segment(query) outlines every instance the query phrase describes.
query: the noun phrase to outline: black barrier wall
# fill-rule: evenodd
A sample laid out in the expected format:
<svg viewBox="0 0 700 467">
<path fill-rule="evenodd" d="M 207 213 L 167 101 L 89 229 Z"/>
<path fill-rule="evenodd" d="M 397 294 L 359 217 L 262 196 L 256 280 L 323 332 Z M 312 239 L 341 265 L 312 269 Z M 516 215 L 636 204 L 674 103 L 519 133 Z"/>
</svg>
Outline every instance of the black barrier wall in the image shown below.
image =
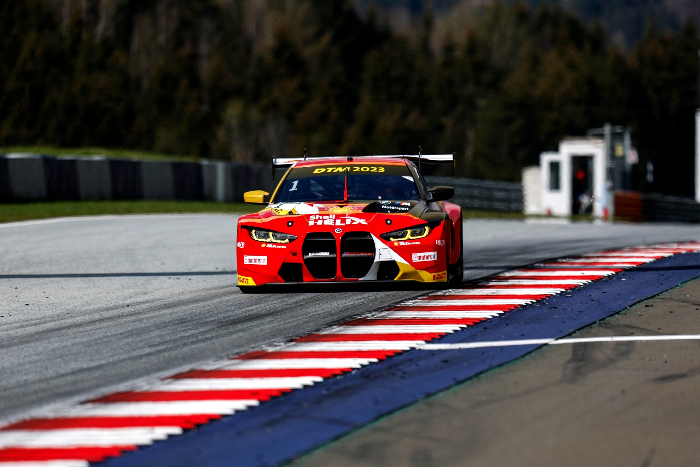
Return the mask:
<svg viewBox="0 0 700 467">
<path fill-rule="evenodd" d="M 272 194 L 284 171 L 278 170 L 274 180 L 269 166 L 213 161 L 189 162 L 157 161 L 143 161 L 108 159 L 98 156 L 82 158 L 59 157 L 27 154 L 0 155 L 0 201 L 47 200 L 134 200 L 138 199 L 196 201 L 204 200 L 217 201 L 243 201 L 243 193 L 253 190 L 264 190 Z M 425 178 L 431 186 L 446 185 L 455 187 L 454 202 L 467 208 L 504 211 L 523 211 L 523 192 L 521 184 L 460 178 L 429 176 Z"/>
<path fill-rule="evenodd" d="M 455 188 L 455 197 L 451 201 L 468 209 L 502 211 L 523 212 L 524 204 L 523 186 L 519 183 L 490 181 L 474 179 L 431 176 L 425 176 L 426 182 L 431 186 L 450 186 Z"/>
</svg>

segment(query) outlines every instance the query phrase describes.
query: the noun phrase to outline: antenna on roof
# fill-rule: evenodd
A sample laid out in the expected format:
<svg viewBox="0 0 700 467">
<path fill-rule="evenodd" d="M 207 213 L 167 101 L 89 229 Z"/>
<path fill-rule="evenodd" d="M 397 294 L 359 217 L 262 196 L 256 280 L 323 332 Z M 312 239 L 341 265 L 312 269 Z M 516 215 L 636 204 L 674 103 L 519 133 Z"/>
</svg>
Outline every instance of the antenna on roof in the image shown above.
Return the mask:
<svg viewBox="0 0 700 467">
<path fill-rule="evenodd" d="M 307 148 L 304 148 L 304 160 L 308 159 L 307 158 Z"/>
<path fill-rule="evenodd" d="M 421 171 L 421 167 L 422 151 L 422 147 L 423 146 L 419 145 L 419 149 L 418 168 L 419 172 Z"/>
</svg>

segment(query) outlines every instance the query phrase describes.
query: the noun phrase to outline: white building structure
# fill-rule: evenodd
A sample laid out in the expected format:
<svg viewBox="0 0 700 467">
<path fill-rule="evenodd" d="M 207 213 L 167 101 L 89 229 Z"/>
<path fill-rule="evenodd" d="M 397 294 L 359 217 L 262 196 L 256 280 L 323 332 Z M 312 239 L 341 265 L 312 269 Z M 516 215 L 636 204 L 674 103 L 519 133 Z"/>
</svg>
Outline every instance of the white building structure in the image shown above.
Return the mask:
<svg viewBox="0 0 700 467">
<path fill-rule="evenodd" d="M 541 191 L 542 214 L 560 216 L 568 216 L 574 214 L 592 214 L 596 217 L 607 218 L 613 214 L 606 179 L 607 158 L 604 138 L 588 137 L 568 138 L 559 143 L 559 152 L 545 152 L 540 155 Z"/>
</svg>

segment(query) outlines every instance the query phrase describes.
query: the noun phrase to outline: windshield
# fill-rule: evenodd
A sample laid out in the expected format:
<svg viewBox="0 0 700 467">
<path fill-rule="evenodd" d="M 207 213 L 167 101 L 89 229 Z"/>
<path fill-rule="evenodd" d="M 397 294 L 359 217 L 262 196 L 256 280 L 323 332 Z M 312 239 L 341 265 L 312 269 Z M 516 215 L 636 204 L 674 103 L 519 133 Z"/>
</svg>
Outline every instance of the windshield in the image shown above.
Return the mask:
<svg viewBox="0 0 700 467">
<path fill-rule="evenodd" d="M 321 167 L 303 167 L 292 170 L 279 188 L 274 202 L 317 202 L 365 200 L 420 200 L 420 196 L 414 180 L 407 166 L 403 165 L 389 165 L 385 166 L 367 165 L 354 165 L 350 164 Z M 347 180 L 347 197 L 346 194 L 346 178 Z"/>
</svg>

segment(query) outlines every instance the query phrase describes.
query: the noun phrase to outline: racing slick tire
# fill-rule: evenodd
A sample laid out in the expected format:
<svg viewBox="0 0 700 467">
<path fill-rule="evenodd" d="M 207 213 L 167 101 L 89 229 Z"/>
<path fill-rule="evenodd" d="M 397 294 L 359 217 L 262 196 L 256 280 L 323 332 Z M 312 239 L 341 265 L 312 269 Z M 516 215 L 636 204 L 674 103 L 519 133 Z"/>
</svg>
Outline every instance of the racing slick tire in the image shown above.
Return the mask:
<svg viewBox="0 0 700 467">
<path fill-rule="evenodd" d="M 460 230 L 459 246 L 460 252 L 459 257 L 456 263 L 448 265 L 448 285 L 458 285 L 462 283 L 464 274 L 463 267 L 463 233 L 461 228 Z M 462 216 L 460 213 L 460 227 L 462 224 Z"/>
</svg>

